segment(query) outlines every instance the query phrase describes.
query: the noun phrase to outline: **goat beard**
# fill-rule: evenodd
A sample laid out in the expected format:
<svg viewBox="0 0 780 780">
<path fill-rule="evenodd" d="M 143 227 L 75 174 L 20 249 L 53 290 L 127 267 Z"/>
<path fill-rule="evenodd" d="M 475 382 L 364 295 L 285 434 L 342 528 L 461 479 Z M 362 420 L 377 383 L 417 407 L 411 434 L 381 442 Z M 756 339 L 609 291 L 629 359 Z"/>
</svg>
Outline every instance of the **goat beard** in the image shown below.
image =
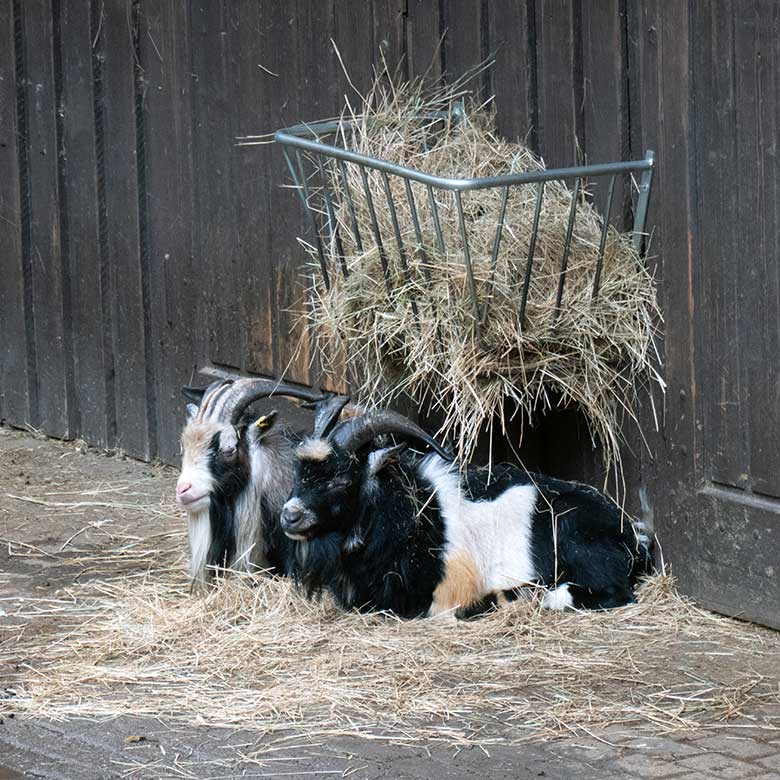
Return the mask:
<svg viewBox="0 0 780 780">
<path fill-rule="evenodd" d="M 306 541 L 294 542 L 290 570 L 294 580 L 305 592 L 310 597 L 321 595 L 326 588 L 328 583 L 333 582 L 341 571 L 341 564 L 343 535 L 337 532 L 332 532 Z"/>
</svg>

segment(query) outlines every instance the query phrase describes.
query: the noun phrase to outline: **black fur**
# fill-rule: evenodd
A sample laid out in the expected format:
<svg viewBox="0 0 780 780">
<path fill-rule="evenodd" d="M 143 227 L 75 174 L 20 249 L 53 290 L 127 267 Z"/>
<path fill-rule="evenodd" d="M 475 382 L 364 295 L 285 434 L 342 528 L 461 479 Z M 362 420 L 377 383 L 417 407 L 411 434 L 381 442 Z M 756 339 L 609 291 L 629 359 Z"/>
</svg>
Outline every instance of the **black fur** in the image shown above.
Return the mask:
<svg viewBox="0 0 780 780">
<path fill-rule="evenodd" d="M 239 435 L 234 457 L 226 458 L 220 449 L 220 433 L 215 433 L 209 445 L 209 466 L 215 485 L 211 495 L 209 516 L 212 540 L 207 561 L 209 566 L 228 567 L 236 557 L 236 528 L 234 511 L 236 499 L 249 486 L 250 470 L 248 446 L 245 435 Z M 262 507 L 264 551 L 266 560 L 270 563 L 272 573 L 285 574 L 290 541 L 279 527 L 278 518 L 264 502 Z M 247 421 L 252 419 L 248 417 L 239 427 L 239 431 L 245 431 Z"/>
<path fill-rule="evenodd" d="M 334 454 L 322 461 L 300 461 L 292 494 L 317 521 L 306 531 L 308 541 L 294 543 L 288 569 L 310 595 L 329 590 L 343 608 L 390 610 L 405 618 L 425 614 L 431 604 L 433 593 L 444 574 L 443 551 L 446 518 L 441 515 L 431 487 L 417 472 L 417 464 L 407 456 L 370 477 L 368 451 L 353 455 L 333 445 Z M 539 491 L 532 523 L 532 554 L 538 584 L 551 587 L 567 583 L 575 608 L 605 609 L 633 602 L 636 577 L 651 570 L 649 552 L 637 542 L 630 519 L 594 487 L 532 474 L 505 463 L 491 469 L 469 468 L 461 482 L 465 493 L 473 501 L 492 501 L 512 486 L 534 484 Z M 482 601 L 466 610 L 468 615 L 478 614 L 495 606 L 495 596 L 488 593 Z M 511 600 L 518 594 L 508 590 L 505 595 Z"/>
<path fill-rule="evenodd" d="M 294 543 L 289 570 L 310 596 L 328 590 L 344 609 L 356 608 L 364 611 L 389 610 L 403 617 L 421 616 L 429 609 L 434 589 L 442 577 L 443 522 L 429 487 L 417 477 L 414 462 L 406 456 L 369 477 L 366 453 L 358 457 L 335 447 L 335 455 L 323 462 L 302 461 L 297 470 L 293 494 L 317 515 L 318 521 L 307 541 Z"/>
</svg>

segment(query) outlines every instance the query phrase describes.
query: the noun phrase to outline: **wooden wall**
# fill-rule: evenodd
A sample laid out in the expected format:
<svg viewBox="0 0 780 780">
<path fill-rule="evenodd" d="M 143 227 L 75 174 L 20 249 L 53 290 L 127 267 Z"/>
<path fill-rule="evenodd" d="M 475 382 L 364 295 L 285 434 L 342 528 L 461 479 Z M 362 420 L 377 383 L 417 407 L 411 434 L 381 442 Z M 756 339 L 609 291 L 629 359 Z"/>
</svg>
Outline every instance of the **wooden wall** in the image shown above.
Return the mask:
<svg viewBox="0 0 780 780">
<path fill-rule="evenodd" d="M 286 182 L 283 157 L 273 145 L 239 148 L 235 138 L 337 113 L 349 88 L 329 42 L 334 39 L 357 87 L 365 87 L 381 54 L 411 75 L 429 70 L 456 76 L 493 54 L 496 61 L 477 86 L 494 99 L 502 134 L 527 140 L 552 166 L 636 158 L 652 147 L 658 162 L 649 220 L 665 319 L 666 396 L 655 398 L 660 428 L 643 448 L 634 436 L 626 453 L 630 504 L 662 528 L 665 548 L 687 587 L 716 601 L 713 572 L 725 559 L 707 520 L 713 489 L 723 501 L 739 500 L 745 518 L 724 530 L 729 550 L 750 536 L 751 551 L 730 556 L 724 581 L 750 565 L 752 581 L 778 588 L 763 550 L 776 535 L 780 443 L 778 269 L 780 210 L 777 141 L 780 69 L 778 3 L 759 0 L 287 0 L 3 0 L 0 17 L 0 417 L 13 424 L 123 449 L 135 456 L 175 461 L 182 408 L 178 387 L 205 366 L 319 382 L 313 348 L 299 324 L 302 213 Z M 559 474 L 597 479 L 598 459 L 576 414 L 565 413 L 546 420 L 525 444 L 529 460 Z M 746 591 L 733 583 L 722 609 L 737 612 Z M 639 411 L 648 424 L 653 415 L 647 398 Z"/>
</svg>

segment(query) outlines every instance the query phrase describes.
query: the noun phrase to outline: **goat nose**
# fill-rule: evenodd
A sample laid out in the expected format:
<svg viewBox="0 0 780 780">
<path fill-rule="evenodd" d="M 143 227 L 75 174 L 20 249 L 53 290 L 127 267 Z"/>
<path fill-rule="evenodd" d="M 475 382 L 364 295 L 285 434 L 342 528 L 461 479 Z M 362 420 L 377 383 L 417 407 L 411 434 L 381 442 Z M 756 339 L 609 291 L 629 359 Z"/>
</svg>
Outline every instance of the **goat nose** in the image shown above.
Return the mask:
<svg viewBox="0 0 780 780">
<path fill-rule="evenodd" d="M 282 519 L 285 524 L 289 526 L 295 525 L 302 518 L 303 514 L 302 510 L 297 507 L 284 507 L 282 514 Z"/>
<path fill-rule="evenodd" d="M 176 487 L 176 491 L 177 495 L 181 495 L 189 491 L 192 487 L 192 483 L 188 482 L 178 483 Z"/>
</svg>

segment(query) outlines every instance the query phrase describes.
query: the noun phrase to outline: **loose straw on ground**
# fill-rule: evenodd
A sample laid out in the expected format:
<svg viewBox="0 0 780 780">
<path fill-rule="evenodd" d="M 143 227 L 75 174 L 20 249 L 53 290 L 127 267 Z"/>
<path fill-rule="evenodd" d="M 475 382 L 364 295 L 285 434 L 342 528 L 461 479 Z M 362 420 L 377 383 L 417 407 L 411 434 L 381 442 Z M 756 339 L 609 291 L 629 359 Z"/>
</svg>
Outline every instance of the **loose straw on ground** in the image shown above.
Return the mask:
<svg viewBox="0 0 780 780">
<path fill-rule="evenodd" d="M 52 718 L 142 716 L 251 731 L 262 737 L 282 734 L 345 735 L 407 743 L 431 741 L 457 745 L 523 742 L 591 732 L 616 724 L 661 733 L 722 723 L 778 697 L 777 680 L 766 679 L 757 669 L 777 652 L 777 639 L 769 632 L 705 612 L 675 594 L 670 577 L 654 577 L 641 586 L 638 604 L 606 613 L 560 614 L 541 611 L 534 601 L 519 603 L 477 620 L 453 624 L 435 620 L 400 621 L 388 615 L 344 614 L 329 602 L 309 603 L 285 579 L 231 577 L 203 597 L 192 596 L 185 579 L 167 574 L 125 577 L 62 593 L 49 606 L 49 615 L 58 611 L 62 622 L 53 636 L 27 632 L 5 649 L 27 659 L 14 684 L 15 696 L 0 707 L 27 716 Z"/>
</svg>

